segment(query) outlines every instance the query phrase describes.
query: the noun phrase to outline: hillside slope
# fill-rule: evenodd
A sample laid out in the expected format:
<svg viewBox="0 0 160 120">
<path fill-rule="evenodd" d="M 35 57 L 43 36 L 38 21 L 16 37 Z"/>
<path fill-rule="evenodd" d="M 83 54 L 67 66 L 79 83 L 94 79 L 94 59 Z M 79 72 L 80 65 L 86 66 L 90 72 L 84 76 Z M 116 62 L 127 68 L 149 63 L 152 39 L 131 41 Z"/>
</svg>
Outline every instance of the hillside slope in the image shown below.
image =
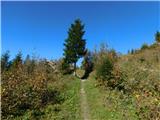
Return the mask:
<svg viewBox="0 0 160 120">
<path fill-rule="evenodd" d="M 89 107 L 90 107 L 91 115 L 93 119 L 104 120 L 104 119 L 119 120 L 126 120 L 124 119 L 131 120 L 136 119 L 145 120 L 159 120 L 160 118 L 160 46 L 156 46 L 154 47 L 150 47 L 146 49 L 138 50 L 136 53 L 132 54 L 124 55 L 120 56 L 120 57 L 116 63 L 116 65 L 120 69 L 118 69 L 120 73 L 122 73 L 121 79 L 122 77 L 122 82 L 119 86 L 123 86 L 122 89 L 114 88 L 110 89 L 110 87 L 102 84 L 99 84 L 99 82 L 96 78 L 96 70 L 90 74 L 90 77 L 89 77 L 85 87 L 87 92 Z M 108 82 L 107 78 L 104 80 Z"/>
<path fill-rule="evenodd" d="M 145 49 L 140 50 L 136 53 L 135 54 L 131 54 L 124 56 L 122 56 L 118 63 L 123 73 L 125 73 L 126 77 L 124 82 L 123 82 L 126 92 L 135 98 L 135 106 L 137 110 L 137 115 L 142 119 L 152 119 L 156 120 L 160 118 L 160 46 L 157 46 L 153 48 L 152 47 Z"/>
</svg>

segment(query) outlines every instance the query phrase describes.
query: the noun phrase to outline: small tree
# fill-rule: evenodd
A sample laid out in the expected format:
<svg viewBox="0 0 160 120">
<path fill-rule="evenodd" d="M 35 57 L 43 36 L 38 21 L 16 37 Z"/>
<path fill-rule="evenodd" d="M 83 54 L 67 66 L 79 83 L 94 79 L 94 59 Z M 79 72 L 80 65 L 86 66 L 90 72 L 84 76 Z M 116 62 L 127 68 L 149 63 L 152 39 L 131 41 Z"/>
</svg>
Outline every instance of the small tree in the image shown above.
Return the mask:
<svg viewBox="0 0 160 120">
<path fill-rule="evenodd" d="M 158 43 L 160 43 L 160 32 L 158 30 L 155 35 L 155 41 Z"/>
<path fill-rule="evenodd" d="M 14 59 L 12 63 L 12 68 L 14 69 L 18 69 L 22 67 L 22 61 L 23 63 L 22 58 L 22 54 L 23 53 L 19 52 L 18 53 Z"/>
<path fill-rule="evenodd" d="M 84 38 L 83 40 L 83 36 L 85 32 L 83 29 L 84 29 L 84 24 L 83 26 L 80 19 L 76 19 L 78 20 L 75 20 L 74 24 L 71 24 L 71 28 L 70 26 L 68 33 L 68 37 L 65 41 L 64 46 L 65 46 L 64 53 L 64 57 L 66 58 L 64 58 L 66 65 L 69 64 L 73 64 L 74 66 L 74 75 L 76 75 L 76 62 L 77 62 L 79 58 L 83 57 L 85 54 L 85 46 L 86 42 Z"/>
<path fill-rule="evenodd" d="M 26 71 L 24 72 L 27 72 L 28 75 L 32 75 L 34 71 L 35 65 L 35 60 L 30 58 L 30 55 L 27 55 L 24 61 L 24 67 Z"/>
<path fill-rule="evenodd" d="M 130 54 L 131 53 L 129 49 L 127 53 Z"/>
<path fill-rule="evenodd" d="M 131 49 L 131 54 L 134 54 L 135 52 L 135 50 L 133 49 Z"/>
<path fill-rule="evenodd" d="M 141 50 L 143 50 L 149 48 L 148 44 L 144 43 L 141 48 Z"/>
<path fill-rule="evenodd" d="M 8 70 L 9 66 L 9 59 L 10 55 L 9 57 L 9 51 L 6 51 L 1 57 L 1 72 L 6 71 L 4 70 Z"/>
</svg>

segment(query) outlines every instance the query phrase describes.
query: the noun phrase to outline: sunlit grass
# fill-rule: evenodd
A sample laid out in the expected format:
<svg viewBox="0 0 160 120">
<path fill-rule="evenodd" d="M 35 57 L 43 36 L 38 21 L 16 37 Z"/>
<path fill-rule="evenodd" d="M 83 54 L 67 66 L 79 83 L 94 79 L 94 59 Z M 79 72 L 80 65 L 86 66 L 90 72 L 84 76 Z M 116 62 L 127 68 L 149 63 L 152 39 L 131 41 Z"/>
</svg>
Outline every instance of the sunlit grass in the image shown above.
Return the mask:
<svg viewBox="0 0 160 120">
<path fill-rule="evenodd" d="M 136 120 L 137 118 L 136 114 L 135 116 L 135 111 L 134 107 L 131 102 L 131 99 L 129 99 L 130 103 L 126 103 L 128 102 L 126 101 L 123 102 L 123 99 L 120 99 L 120 93 L 112 92 L 114 91 L 105 90 L 102 88 L 100 88 L 96 87 L 96 82 L 94 78 L 90 78 L 86 83 L 85 87 L 87 95 L 89 107 L 90 108 L 90 112 L 92 119 L 97 120 L 126 120 L 124 119 L 131 120 Z"/>
</svg>

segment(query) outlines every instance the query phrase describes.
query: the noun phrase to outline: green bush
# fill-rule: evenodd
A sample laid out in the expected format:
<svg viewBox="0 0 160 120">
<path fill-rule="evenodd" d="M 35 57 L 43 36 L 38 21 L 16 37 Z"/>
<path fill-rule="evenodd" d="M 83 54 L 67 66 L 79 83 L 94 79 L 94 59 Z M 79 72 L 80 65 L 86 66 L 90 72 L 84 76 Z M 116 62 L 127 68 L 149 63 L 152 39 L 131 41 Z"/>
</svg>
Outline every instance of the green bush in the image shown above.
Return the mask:
<svg viewBox="0 0 160 120">
<path fill-rule="evenodd" d="M 107 86 L 105 87 L 110 87 L 112 89 L 116 88 L 120 90 L 124 89 L 123 88 L 122 82 L 123 82 L 125 76 L 120 70 L 118 66 L 114 61 L 113 63 L 113 60 L 109 58 L 102 58 L 100 63 L 99 61 L 99 64 L 96 65 L 96 77 L 100 84 Z"/>
<path fill-rule="evenodd" d="M 100 51 L 94 53 L 93 56 L 94 69 L 96 72 L 96 78 L 100 84 L 101 85 L 105 85 L 103 86 L 110 87 L 112 89 L 116 88 L 120 89 L 124 89 L 123 88 L 122 84 L 121 84 L 123 80 L 123 76 L 124 76 L 120 70 L 118 65 L 117 62 L 119 57 L 114 49 L 108 49 L 106 46 L 102 44 L 101 49 L 100 47 Z"/>
<path fill-rule="evenodd" d="M 104 58 L 101 62 L 101 64 L 100 62 L 98 66 L 97 64 L 96 74 L 97 78 L 99 78 L 104 84 L 104 82 L 113 78 L 112 74 L 113 68 L 113 64 L 111 60 L 107 58 Z"/>
<path fill-rule="evenodd" d="M 145 43 L 144 43 L 141 48 L 141 50 L 143 50 L 149 48 L 149 46 Z"/>
</svg>

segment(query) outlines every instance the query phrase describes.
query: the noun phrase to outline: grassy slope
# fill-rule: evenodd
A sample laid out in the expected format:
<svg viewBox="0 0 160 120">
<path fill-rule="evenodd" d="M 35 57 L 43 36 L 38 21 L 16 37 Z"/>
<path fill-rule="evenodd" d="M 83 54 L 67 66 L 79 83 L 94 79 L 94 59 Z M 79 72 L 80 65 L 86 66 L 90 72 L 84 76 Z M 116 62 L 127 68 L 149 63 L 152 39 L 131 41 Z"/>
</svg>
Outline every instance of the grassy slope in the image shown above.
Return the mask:
<svg viewBox="0 0 160 120">
<path fill-rule="evenodd" d="M 132 104 L 132 100 L 130 99 L 126 99 L 126 101 L 124 101 L 119 97 L 126 97 L 121 94 L 121 93 L 117 91 L 113 91 L 105 90 L 102 88 L 95 87 L 96 83 L 95 79 L 93 78 L 89 78 L 87 82 L 86 80 L 86 87 L 85 85 L 89 105 L 90 111 L 90 112 L 92 119 L 97 120 L 132 120 L 136 120 L 137 118 L 137 116 L 135 114 L 135 110 L 133 105 Z"/>
<path fill-rule="evenodd" d="M 153 104 L 152 101 L 155 100 L 159 100 L 159 95 L 156 91 L 155 95 L 152 95 L 141 99 L 141 97 L 144 93 L 141 90 L 135 94 L 128 95 L 124 94 L 117 90 L 110 90 L 98 87 L 96 87 L 96 81 L 93 76 L 94 74 L 93 72 L 92 74 L 88 81 L 86 81 L 86 86 L 85 86 L 88 98 L 88 102 L 90 107 L 90 111 L 92 118 L 92 119 L 99 120 L 135 120 L 139 118 L 146 119 L 149 117 L 149 113 L 146 113 L 138 110 L 144 107 L 142 106 L 148 106 Z M 139 89 L 139 86 L 134 85 L 133 83 L 134 82 L 140 81 L 139 83 L 141 84 L 146 91 L 150 91 L 153 89 L 150 90 L 150 86 L 153 87 L 154 83 L 158 86 L 160 85 L 157 81 L 160 79 L 159 75 L 160 67 L 160 45 L 155 48 L 147 49 L 143 50 L 138 53 L 132 55 L 128 55 L 122 56 L 120 60 L 118 62 L 120 67 L 126 72 L 128 77 L 127 78 L 126 87 L 130 87 L 133 91 Z M 138 87 L 137 89 L 131 88 L 133 86 Z M 153 111 L 153 113 L 157 112 L 157 116 L 158 115 L 158 111 Z M 131 79 L 132 81 L 134 77 L 134 81 L 132 82 Z M 156 105 L 157 103 L 159 101 L 156 101 Z M 137 113 L 138 111 L 138 115 L 137 117 Z M 149 119 L 153 119 L 155 118 L 151 118 Z M 158 61 L 159 58 L 159 63 Z M 153 91 L 154 93 L 154 88 Z"/>
<path fill-rule="evenodd" d="M 138 117 L 144 120 L 149 119 L 159 119 L 160 117 L 160 81 L 160 46 L 154 46 L 156 47 L 142 50 L 135 54 L 131 54 L 124 56 L 122 56 L 118 63 L 121 69 L 127 75 L 127 79 L 125 81 L 125 88 L 131 92 L 131 97 L 136 99 L 135 103 L 137 108 L 136 110 Z"/>
<path fill-rule="evenodd" d="M 122 65 L 127 62 L 130 62 L 132 64 L 136 64 L 136 67 L 144 67 L 142 68 L 146 67 L 146 69 L 154 69 L 156 71 L 160 69 L 160 46 L 155 46 L 157 47 L 153 48 L 141 50 L 137 53 L 133 54 L 130 54 L 122 56 L 120 60 L 119 59 L 119 64 Z"/>
</svg>

